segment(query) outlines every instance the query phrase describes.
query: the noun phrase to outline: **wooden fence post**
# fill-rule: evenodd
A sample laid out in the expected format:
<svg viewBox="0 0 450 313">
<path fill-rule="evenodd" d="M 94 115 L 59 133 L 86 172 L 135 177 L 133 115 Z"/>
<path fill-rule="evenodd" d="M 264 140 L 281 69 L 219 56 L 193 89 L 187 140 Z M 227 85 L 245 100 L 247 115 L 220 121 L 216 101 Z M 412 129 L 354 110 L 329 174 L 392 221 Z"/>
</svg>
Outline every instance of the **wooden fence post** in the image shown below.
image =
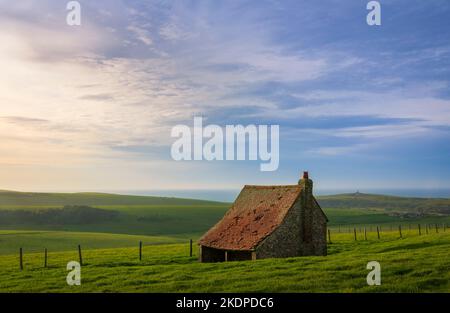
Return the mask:
<svg viewBox="0 0 450 313">
<path fill-rule="evenodd" d="M 421 226 L 422 225 L 418 224 L 418 229 L 419 237 L 421 234 Z"/>
<path fill-rule="evenodd" d="M 354 240 L 357 241 L 356 228 L 354 228 Z"/>
<path fill-rule="evenodd" d="M 426 233 L 428 236 L 428 224 L 426 224 Z"/>
<path fill-rule="evenodd" d="M 338 229 L 339 234 L 341 231 L 341 226 L 339 224 Z"/>
<path fill-rule="evenodd" d="M 83 265 L 82 253 L 81 249 L 81 245 L 78 245 L 78 249 L 79 259 L 80 266 Z"/>
<path fill-rule="evenodd" d="M 446 231 L 446 223 L 443 223 L 443 227 L 445 233 Z"/>
<path fill-rule="evenodd" d="M 19 256 L 20 270 L 23 270 L 23 250 L 21 247 L 19 250 Z"/>
<path fill-rule="evenodd" d="M 45 248 L 44 253 L 44 268 L 47 268 L 48 263 L 47 262 L 47 257 L 48 253 L 47 248 Z"/>
<path fill-rule="evenodd" d="M 399 228 L 399 233 L 401 239 L 402 237 L 402 233 L 401 226 L 400 224 L 398 230 Z"/>
<path fill-rule="evenodd" d="M 366 227 L 364 227 L 364 235 L 366 242 L 367 240 L 367 234 Z"/>
<path fill-rule="evenodd" d="M 379 226 L 377 226 L 377 235 L 378 239 L 380 239 L 380 235 Z"/>
<path fill-rule="evenodd" d="M 143 260 L 142 259 L 142 241 L 140 241 L 139 244 L 139 261 Z"/>
<path fill-rule="evenodd" d="M 436 223 L 435 225 L 436 233 L 439 233 L 438 228 L 438 224 Z"/>
<path fill-rule="evenodd" d="M 192 248 L 193 244 L 193 241 L 194 240 L 190 239 L 190 257 L 192 257 L 193 253 L 193 246 Z"/>
<path fill-rule="evenodd" d="M 331 242 L 331 238 L 330 229 L 328 229 L 328 236 L 329 244 L 333 243 Z"/>
</svg>

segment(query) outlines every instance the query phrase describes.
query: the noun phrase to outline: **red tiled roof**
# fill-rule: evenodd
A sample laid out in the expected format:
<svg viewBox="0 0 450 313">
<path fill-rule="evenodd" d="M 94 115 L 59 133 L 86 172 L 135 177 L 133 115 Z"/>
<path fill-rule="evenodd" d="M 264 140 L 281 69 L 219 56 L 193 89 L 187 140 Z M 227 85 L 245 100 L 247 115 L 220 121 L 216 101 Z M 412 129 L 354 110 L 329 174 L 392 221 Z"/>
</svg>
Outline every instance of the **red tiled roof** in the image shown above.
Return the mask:
<svg viewBox="0 0 450 313">
<path fill-rule="evenodd" d="M 252 186 L 246 185 L 242 190 L 229 211 L 225 215 L 217 224 L 213 227 L 199 240 L 199 244 L 214 248 L 228 250 L 251 250 L 255 247 L 265 238 L 273 232 L 282 222 L 287 213 L 301 193 L 301 185 L 273 186 Z"/>
</svg>

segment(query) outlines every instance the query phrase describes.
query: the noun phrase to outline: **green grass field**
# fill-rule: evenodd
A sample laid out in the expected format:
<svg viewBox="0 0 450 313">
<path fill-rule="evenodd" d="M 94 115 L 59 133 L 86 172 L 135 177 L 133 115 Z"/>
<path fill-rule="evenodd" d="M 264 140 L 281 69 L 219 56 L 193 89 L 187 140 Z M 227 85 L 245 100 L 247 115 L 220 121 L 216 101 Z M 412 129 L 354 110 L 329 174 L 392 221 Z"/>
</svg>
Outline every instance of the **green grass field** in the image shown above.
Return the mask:
<svg viewBox="0 0 450 313">
<path fill-rule="evenodd" d="M 66 251 L 76 249 L 79 244 L 85 249 L 96 249 L 107 248 L 128 247 L 137 246 L 140 241 L 147 245 L 162 244 L 181 242 L 186 242 L 185 238 L 162 236 L 144 236 L 101 233 L 77 232 L 43 231 L 10 231 L 0 230 L 0 255 L 11 254 L 17 253 L 19 247 L 23 248 L 26 253 L 41 252 L 46 248 L 51 252 L 60 251 Z"/>
<path fill-rule="evenodd" d="M 125 248 L 86 250 L 83 254 L 84 263 L 81 271 L 82 286 L 70 286 L 66 285 L 66 262 L 78 259 L 77 250 L 49 253 L 49 268 L 43 268 L 43 253 L 24 253 L 24 271 L 19 271 L 18 254 L 0 256 L 0 292 L 450 292 L 450 231 L 419 236 L 413 232 L 405 231 L 403 239 L 399 239 L 397 232 L 383 232 L 381 240 L 377 240 L 376 233 L 369 233 L 367 241 L 358 233 L 358 241 L 354 241 L 353 234 L 334 234 L 329 249 L 329 255 L 325 257 L 307 257 L 207 264 L 198 263 L 196 256 L 189 257 L 189 244 L 149 245 L 144 247 L 143 260 L 138 261 L 138 248 Z M 366 277 L 369 271 L 365 267 L 369 261 L 378 261 L 381 265 L 382 286 L 367 286 Z"/>
<path fill-rule="evenodd" d="M 325 257 L 306 257 L 211 264 L 199 264 L 196 255 L 189 257 L 189 239 L 196 240 L 223 216 L 231 204 L 199 200 L 86 193 L 68 194 L 47 194 L 0 191 L 0 233 L 0 292 L 235 292 L 450 292 L 449 282 L 450 258 L 449 199 L 424 199 L 355 194 L 320 197 L 319 201 L 328 217 L 332 244 L 329 244 L 329 255 Z M 66 205 L 86 205 L 115 212 L 113 219 L 90 222 L 50 222 L 46 219 L 28 219 L 26 223 L 18 218 L 29 211 L 38 216 L 50 208 L 61 208 Z M 81 244 L 83 252 L 82 287 L 70 287 L 65 283 L 67 262 L 78 259 L 77 246 Z M 382 285 L 374 287 L 366 285 L 366 263 L 373 260 L 380 261 L 382 268 Z M 49 253 L 49 268 L 43 269 L 43 253 L 45 247 Z M 24 251 L 24 271 L 19 270 L 19 247 Z M 144 245 L 143 261 L 138 261 L 138 246 L 140 240 Z M 381 240 L 377 239 L 376 226 L 381 227 Z M 403 239 L 399 238 L 398 225 L 401 225 Z M 418 232 L 417 224 L 421 224 L 421 237 Z M 357 229 L 357 241 L 354 240 L 354 229 Z M 367 241 L 364 236 L 364 227 L 367 232 Z"/>
</svg>

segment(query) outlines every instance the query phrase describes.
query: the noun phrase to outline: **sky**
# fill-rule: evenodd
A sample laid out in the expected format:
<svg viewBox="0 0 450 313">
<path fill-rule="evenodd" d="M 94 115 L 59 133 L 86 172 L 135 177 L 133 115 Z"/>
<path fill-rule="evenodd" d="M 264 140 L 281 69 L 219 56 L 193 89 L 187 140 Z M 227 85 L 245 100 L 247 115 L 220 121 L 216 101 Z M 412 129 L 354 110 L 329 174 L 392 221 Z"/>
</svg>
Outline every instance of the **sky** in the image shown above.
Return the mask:
<svg viewBox="0 0 450 313">
<path fill-rule="evenodd" d="M 308 170 L 317 188 L 328 189 L 413 188 L 450 189 L 450 2 L 446 0 L 381 0 L 381 26 L 367 26 L 366 0 L 282 1 L 189 1 L 81 1 L 81 26 L 70 26 L 66 24 L 67 1 L 34 0 L 0 1 L 0 189 L 32 191 L 101 191 L 167 189 L 238 189 L 247 184 L 296 184 L 303 170 Z M 202 116 L 206 124 L 255 124 L 280 125 L 280 163 L 277 171 L 260 172 L 260 161 L 174 161 L 171 157 L 171 129 L 178 124 L 193 126 L 193 116 Z"/>
</svg>

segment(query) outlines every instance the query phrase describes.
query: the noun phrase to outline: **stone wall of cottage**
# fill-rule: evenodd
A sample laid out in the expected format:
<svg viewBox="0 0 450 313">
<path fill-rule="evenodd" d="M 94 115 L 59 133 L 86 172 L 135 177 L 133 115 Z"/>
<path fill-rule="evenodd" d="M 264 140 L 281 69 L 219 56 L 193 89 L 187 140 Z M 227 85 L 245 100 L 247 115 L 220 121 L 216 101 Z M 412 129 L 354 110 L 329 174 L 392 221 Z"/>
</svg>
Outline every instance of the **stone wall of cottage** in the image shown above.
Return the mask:
<svg viewBox="0 0 450 313">
<path fill-rule="evenodd" d="M 260 243 L 255 250 L 257 259 L 276 257 L 287 257 L 317 255 L 327 255 L 326 229 L 327 231 L 326 219 L 321 210 L 312 197 L 305 197 L 301 196 L 289 211 L 281 225 L 269 236 Z"/>
<path fill-rule="evenodd" d="M 301 240 L 300 235 L 300 224 L 301 204 L 298 200 L 287 213 L 283 222 L 274 232 L 262 241 L 255 249 L 257 259 L 291 257 L 300 255 L 300 246 L 299 244 Z"/>
<path fill-rule="evenodd" d="M 327 222 L 326 218 L 320 208 L 314 200 L 313 205 L 313 216 L 312 227 L 313 233 L 312 237 L 313 241 L 313 255 L 320 255 L 324 256 L 327 255 Z"/>
</svg>

